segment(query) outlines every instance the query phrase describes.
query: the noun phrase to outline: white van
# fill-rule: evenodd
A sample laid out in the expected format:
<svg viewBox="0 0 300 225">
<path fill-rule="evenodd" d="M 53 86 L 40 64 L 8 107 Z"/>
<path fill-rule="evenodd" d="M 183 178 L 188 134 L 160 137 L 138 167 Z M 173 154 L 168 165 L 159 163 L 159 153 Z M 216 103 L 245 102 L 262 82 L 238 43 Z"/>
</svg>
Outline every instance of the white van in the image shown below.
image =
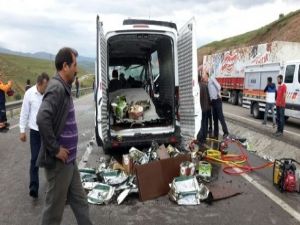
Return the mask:
<svg viewBox="0 0 300 225">
<path fill-rule="evenodd" d="M 256 118 L 262 118 L 265 110 L 265 101 L 266 95 L 263 91 L 267 84 L 267 78 L 272 76 L 272 82 L 276 84 L 277 88 L 277 77 L 279 74 L 283 75 L 283 80 L 287 87 L 286 100 L 286 105 L 285 114 L 286 118 L 291 117 L 295 118 L 300 119 L 300 60 L 294 60 L 292 61 L 287 61 L 284 63 L 273 63 L 257 65 L 246 66 L 245 69 L 244 90 L 243 103 L 243 107 L 250 109 L 250 113 Z"/>
<path fill-rule="evenodd" d="M 194 20 L 189 21 L 178 33 L 176 24 L 169 22 L 146 20 L 136 20 L 132 19 L 124 20 L 122 28 L 103 34 L 103 24 L 97 15 L 97 48 L 95 82 L 96 119 L 95 126 L 96 139 L 99 146 L 103 146 L 105 152 L 116 149 L 151 145 L 152 139 L 160 143 L 179 143 L 182 136 L 195 137 L 200 128 L 201 112 L 199 97 L 199 88 L 197 76 L 197 58 Z M 116 111 L 116 106 L 120 99 L 127 102 L 127 109 L 137 102 L 147 102 L 147 109 L 139 119 L 128 118 L 128 113 L 118 108 L 118 117 Z M 117 73 L 118 82 L 112 75 L 114 69 Z"/>
</svg>

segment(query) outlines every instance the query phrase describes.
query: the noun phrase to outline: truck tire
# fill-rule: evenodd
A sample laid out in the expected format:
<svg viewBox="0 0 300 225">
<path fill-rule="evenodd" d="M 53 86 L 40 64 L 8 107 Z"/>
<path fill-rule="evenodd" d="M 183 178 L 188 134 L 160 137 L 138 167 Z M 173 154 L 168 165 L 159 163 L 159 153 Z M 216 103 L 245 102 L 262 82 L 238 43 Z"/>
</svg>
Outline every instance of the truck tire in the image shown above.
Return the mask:
<svg viewBox="0 0 300 225">
<path fill-rule="evenodd" d="M 231 94 L 231 104 L 233 105 L 237 105 L 238 103 L 238 91 L 232 91 Z"/>
<path fill-rule="evenodd" d="M 259 104 L 258 103 L 254 103 L 252 107 L 253 117 L 256 119 L 261 119 L 262 117 L 262 112 L 259 111 Z"/>
<path fill-rule="evenodd" d="M 95 134 L 96 142 L 98 146 L 103 147 L 103 142 L 98 133 L 97 127 L 95 125 Z"/>
<path fill-rule="evenodd" d="M 241 106 L 242 106 L 243 102 L 243 94 L 244 93 L 240 92 L 238 94 L 238 105 Z"/>
</svg>

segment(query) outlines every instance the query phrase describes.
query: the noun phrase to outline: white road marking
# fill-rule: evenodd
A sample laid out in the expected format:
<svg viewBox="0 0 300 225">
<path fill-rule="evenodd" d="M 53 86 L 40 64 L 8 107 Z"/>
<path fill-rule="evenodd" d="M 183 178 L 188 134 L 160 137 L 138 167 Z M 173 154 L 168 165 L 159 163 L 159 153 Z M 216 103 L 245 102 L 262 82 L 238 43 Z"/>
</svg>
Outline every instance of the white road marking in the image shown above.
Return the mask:
<svg viewBox="0 0 300 225">
<path fill-rule="evenodd" d="M 226 112 L 224 112 L 225 116 L 226 114 L 228 115 L 242 119 L 248 121 L 252 123 L 260 124 L 262 123 L 251 119 L 250 119 L 240 116 L 230 113 Z M 287 133 L 300 137 L 300 134 L 290 131 L 289 131 L 285 129 L 284 128 L 284 132 Z M 272 127 L 270 126 L 266 125 L 268 126 L 266 127 Z"/>
<path fill-rule="evenodd" d="M 299 222 L 300 222 L 300 213 L 295 210 L 294 208 L 289 205 L 283 200 L 274 194 L 262 185 L 257 182 L 256 180 L 247 174 L 241 174 L 241 176 L 245 179 L 260 191 L 263 193 L 274 202 L 289 214 L 293 217 Z M 237 168 L 233 168 L 238 172 L 240 172 L 241 171 Z"/>
</svg>

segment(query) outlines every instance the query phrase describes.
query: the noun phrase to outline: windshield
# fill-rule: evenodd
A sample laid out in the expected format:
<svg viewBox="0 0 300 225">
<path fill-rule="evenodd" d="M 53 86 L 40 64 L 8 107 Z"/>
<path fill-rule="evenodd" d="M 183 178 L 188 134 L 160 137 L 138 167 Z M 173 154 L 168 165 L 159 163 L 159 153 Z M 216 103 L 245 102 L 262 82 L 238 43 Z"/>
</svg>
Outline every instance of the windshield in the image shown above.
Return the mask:
<svg viewBox="0 0 300 225">
<path fill-rule="evenodd" d="M 135 64 L 137 65 L 130 65 L 129 67 L 121 66 L 113 66 L 109 68 L 109 73 L 110 81 L 112 78 L 112 72 L 113 70 L 117 70 L 119 75 L 123 73 L 126 80 L 131 76 L 133 78 L 137 81 L 143 81 L 145 77 L 145 70 L 143 65 L 139 65 Z"/>
</svg>

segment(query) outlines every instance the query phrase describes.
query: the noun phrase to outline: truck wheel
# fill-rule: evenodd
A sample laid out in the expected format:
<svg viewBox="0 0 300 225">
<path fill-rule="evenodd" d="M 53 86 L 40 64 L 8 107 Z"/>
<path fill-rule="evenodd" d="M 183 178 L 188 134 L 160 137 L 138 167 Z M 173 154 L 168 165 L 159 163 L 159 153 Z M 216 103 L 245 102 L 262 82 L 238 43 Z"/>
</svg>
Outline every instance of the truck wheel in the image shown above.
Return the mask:
<svg viewBox="0 0 300 225">
<path fill-rule="evenodd" d="M 236 91 L 232 91 L 231 96 L 231 104 L 236 105 L 238 104 L 238 92 Z"/>
<path fill-rule="evenodd" d="M 243 94 L 244 93 L 240 92 L 238 94 L 238 105 L 241 106 L 242 106 L 243 102 Z"/>
<path fill-rule="evenodd" d="M 258 103 L 254 103 L 252 107 L 253 115 L 253 116 L 255 119 L 259 119 L 262 118 L 262 114 L 259 110 L 259 104 Z"/>
<path fill-rule="evenodd" d="M 285 122 L 290 118 L 287 116 L 284 117 Z"/>
<path fill-rule="evenodd" d="M 95 125 L 95 133 L 96 141 L 98 146 L 102 146 L 103 148 L 103 142 L 98 133 L 97 127 Z"/>
</svg>

